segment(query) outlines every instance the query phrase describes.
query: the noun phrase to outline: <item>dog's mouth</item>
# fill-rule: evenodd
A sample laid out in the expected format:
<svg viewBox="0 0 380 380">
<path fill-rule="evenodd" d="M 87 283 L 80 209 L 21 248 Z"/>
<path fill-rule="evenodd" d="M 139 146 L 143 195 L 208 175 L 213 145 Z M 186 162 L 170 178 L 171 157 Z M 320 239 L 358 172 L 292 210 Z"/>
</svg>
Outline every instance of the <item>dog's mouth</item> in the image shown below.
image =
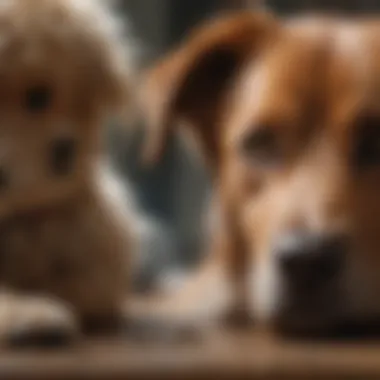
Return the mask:
<svg viewBox="0 0 380 380">
<path fill-rule="evenodd" d="M 380 317 L 367 320 L 363 320 L 335 319 L 331 320 L 321 317 L 320 319 L 314 316 L 306 322 L 297 320 L 280 320 L 273 324 L 273 329 L 278 335 L 288 339 L 297 340 L 334 341 L 379 341 L 380 337 Z"/>
<path fill-rule="evenodd" d="M 269 276 L 260 275 L 264 279 L 270 279 L 261 281 L 262 294 L 269 294 L 273 300 L 271 308 L 265 317 L 265 322 L 269 322 L 275 331 L 280 335 L 292 338 L 337 339 L 380 338 L 380 315 L 375 292 L 379 285 L 371 279 L 370 271 L 365 267 L 361 268 L 359 263 L 349 261 L 353 256 L 350 250 L 352 240 L 345 237 L 344 240 L 336 239 L 334 235 L 325 235 L 322 239 L 317 235 L 304 234 L 300 237 L 295 235 L 291 240 L 280 246 L 281 250 L 275 250 L 272 256 L 276 259 L 271 265 L 273 274 Z M 259 267 L 256 274 L 264 273 L 263 269 Z M 363 279 L 361 273 L 366 274 Z"/>
<path fill-rule="evenodd" d="M 326 288 L 314 292 L 310 291 L 285 294 L 269 321 L 272 330 L 278 335 L 288 339 L 303 340 L 341 341 L 374 340 L 378 341 L 380 338 L 380 314 L 377 313 L 361 314 L 350 312 L 344 292 L 337 286 L 326 286 Z"/>
<path fill-rule="evenodd" d="M 341 340 L 345 341 L 356 340 L 380 340 L 380 315 L 374 315 L 358 318 L 360 317 L 351 316 L 344 311 L 344 305 L 340 298 L 335 293 L 334 297 L 330 292 L 331 297 L 325 298 L 322 300 L 315 300 L 311 297 L 309 302 L 289 304 L 279 312 L 277 316 L 273 318 L 272 325 L 276 333 L 283 337 L 300 340 L 308 339 L 319 340 Z"/>
<path fill-rule="evenodd" d="M 305 294 L 301 297 L 292 297 L 288 295 L 280 307 L 273 319 L 273 328 L 281 335 L 292 337 L 303 337 L 322 336 L 331 334 L 332 328 L 336 325 L 338 318 L 338 307 L 333 303 L 332 298 L 327 299 L 322 297 L 311 294 Z"/>
</svg>

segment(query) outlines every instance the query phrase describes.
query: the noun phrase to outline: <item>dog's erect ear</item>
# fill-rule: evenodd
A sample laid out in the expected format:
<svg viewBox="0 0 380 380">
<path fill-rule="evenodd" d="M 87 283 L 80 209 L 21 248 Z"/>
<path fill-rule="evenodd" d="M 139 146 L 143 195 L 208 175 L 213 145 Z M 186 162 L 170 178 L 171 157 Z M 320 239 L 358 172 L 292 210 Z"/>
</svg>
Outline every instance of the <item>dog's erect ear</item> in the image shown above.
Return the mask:
<svg viewBox="0 0 380 380">
<path fill-rule="evenodd" d="M 277 24 L 270 15 L 263 13 L 249 12 L 245 11 L 220 17 L 213 21 L 209 21 L 198 29 L 176 50 L 170 55 L 166 57 L 148 72 L 142 94 L 143 109 L 147 119 L 148 129 L 147 144 L 144 157 L 146 163 L 153 163 L 159 159 L 165 149 L 167 141 L 174 128 L 175 123 L 183 122 L 190 127 L 195 136 L 206 159 L 211 166 L 216 166 L 220 156 L 218 141 L 219 133 L 217 126 L 218 111 L 223 105 L 229 86 L 246 60 L 256 54 L 268 40 L 273 31 L 277 29 Z"/>
</svg>

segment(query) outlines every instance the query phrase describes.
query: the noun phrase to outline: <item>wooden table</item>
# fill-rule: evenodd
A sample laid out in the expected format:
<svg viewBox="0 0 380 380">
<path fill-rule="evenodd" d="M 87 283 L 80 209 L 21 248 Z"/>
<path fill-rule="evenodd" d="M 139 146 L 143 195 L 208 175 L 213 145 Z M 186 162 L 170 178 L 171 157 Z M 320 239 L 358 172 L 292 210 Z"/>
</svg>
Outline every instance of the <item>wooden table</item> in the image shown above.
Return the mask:
<svg viewBox="0 0 380 380">
<path fill-rule="evenodd" d="M 362 380 L 373 379 L 380 379 L 380 344 L 306 343 L 293 343 L 276 340 L 255 332 L 215 334 L 200 342 L 185 346 L 173 345 L 145 345 L 122 341 L 93 341 L 83 342 L 67 350 L 46 351 L 0 352 L 0 379 L 34 379 L 43 380 L 98 379 L 103 380 L 130 379 L 232 379 L 247 377 L 254 379 L 358 379 Z"/>
</svg>

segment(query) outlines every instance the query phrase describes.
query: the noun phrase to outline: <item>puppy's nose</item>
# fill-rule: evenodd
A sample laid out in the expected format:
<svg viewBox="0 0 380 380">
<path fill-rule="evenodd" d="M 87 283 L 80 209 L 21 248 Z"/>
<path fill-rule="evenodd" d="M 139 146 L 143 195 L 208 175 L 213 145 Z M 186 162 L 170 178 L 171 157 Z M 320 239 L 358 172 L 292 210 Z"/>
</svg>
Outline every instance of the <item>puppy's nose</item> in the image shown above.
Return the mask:
<svg viewBox="0 0 380 380">
<path fill-rule="evenodd" d="M 292 285 L 313 286 L 318 286 L 334 279 L 339 273 L 343 265 L 348 245 L 346 236 L 340 235 L 330 235 L 295 233 L 282 237 L 275 248 L 275 254 L 281 271 L 287 282 Z"/>
<path fill-rule="evenodd" d="M 54 174 L 59 175 L 63 175 L 67 174 L 71 171 L 73 163 L 75 158 L 76 150 L 76 144 L 73 138 L 61 138 L 60 139 L 54 140 L 51 147 L 50 159 L 51 161 L 51 167 Z"/>
</svg>

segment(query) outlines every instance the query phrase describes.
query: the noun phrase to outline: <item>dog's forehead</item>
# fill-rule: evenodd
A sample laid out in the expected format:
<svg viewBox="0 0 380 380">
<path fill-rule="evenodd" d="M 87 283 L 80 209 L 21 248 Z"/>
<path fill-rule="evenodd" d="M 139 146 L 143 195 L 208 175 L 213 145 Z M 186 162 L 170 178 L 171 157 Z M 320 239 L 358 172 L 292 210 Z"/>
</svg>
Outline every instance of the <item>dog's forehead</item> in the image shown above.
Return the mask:
<svg viewBox="0 0 380 380">
<path fill-rule="evenodd" d="M 282 124 L 289 123 L 300 115 L 305 98 L 318 92 L 322 91 L 322 77 L 326 71 L 322 69 L 326 66 L 328 39 L 325 30 L 308 23 L 306 29 L 298 20 L 296 25 L 286 25 L 281 35 L 257 57 L 251 60 L 242 72 L 235 86 L 232 97 L 232 120 L 228 119 L 228 124 L 235 126 L 229 129 L 229 139 L 236 137 L 241 133 L 241 127 L 251 128 L 253 124 Z"/>
<path fill-rule="evenodd" d="M 380 88 L 380 23 L 372 22 L 361 22 L 337 21 L 320 19 L 291 21 L 286 25 L 282 36 L 257 59 L 252 60 L 241 75 L 234 90 L 232 119 L 228 123 L 234 126 L 228 130 L 229 139 L 233 139 L 242 133 L 242 128 L 251 128 L 253 124 L 289 124 L 301 117 L 304 112 L 321 108 L 333 114 L 340 112 L 357 112 L 359 107 L 368 109 L 379 108 L 376 101 Z"/>
<path fill-rule="evenodd" d="M 332 54 L 332 58 L 330 61 L 330 74 L 327 79 L 327 95 L 330 107 L 335 109 L 335 113 L 342 109 L 350 110 L 353 114 L 365 110 L 376 113 L 380 113 L 380 108 L 377 100 L 380 93 L 380 23 L 374 22 L 364 22 L 351 24 L 346 22 L 336 29 L 333 40 L 334 42 Z"/>
</svg>

